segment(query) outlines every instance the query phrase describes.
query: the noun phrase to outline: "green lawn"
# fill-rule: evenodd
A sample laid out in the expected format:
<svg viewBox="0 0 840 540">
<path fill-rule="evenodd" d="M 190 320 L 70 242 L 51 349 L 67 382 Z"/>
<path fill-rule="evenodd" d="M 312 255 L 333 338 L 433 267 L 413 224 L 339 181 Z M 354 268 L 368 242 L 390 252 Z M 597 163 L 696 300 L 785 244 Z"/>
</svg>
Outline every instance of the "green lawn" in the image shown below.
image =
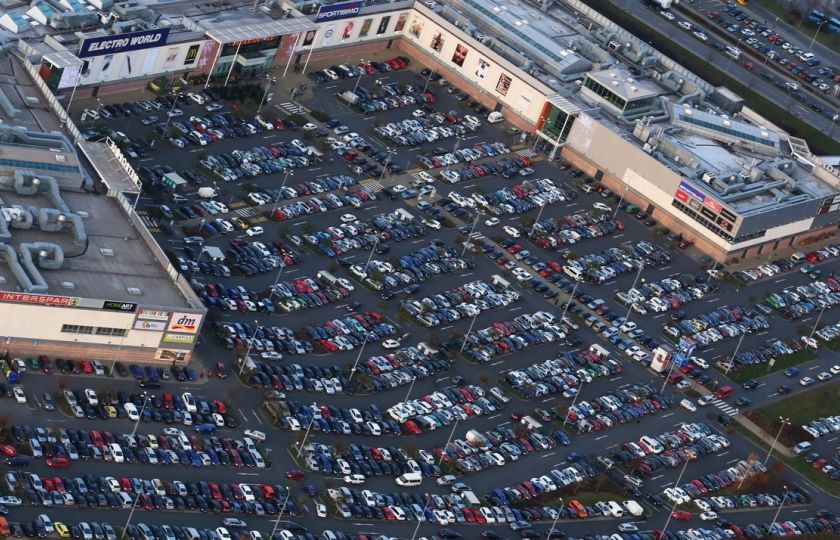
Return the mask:
<svg viewBox="0 0 840 540">
<path fill-rule="evenodd" d="M 840 381 L 828 384 L 818 383 L 816 388 L 767 405 L 756 410 L 755 412 L 771 419 L 775 419 L 781 416 L 789 418 L 792 424 L 800 426 L 820 417 L 833 415 L 837 414 L 837 401 L 840 396 Z"/>
<path fill-rule="evenodd" d="M 789 355 L 777 358 L 772 368 L 767 364 L 762 364 L 750 366 L 736 370 L 730 371 L 729 376 L 734 382 L 741 383 L 749 379 L 762 377 L 770 373 L 778 372 L 805 362 L 812 360 L 815 356 L 815 350 L 808 348 Z M 716 365 L 715 368 L 722 373 L 725 372 Z"/>
</svg>

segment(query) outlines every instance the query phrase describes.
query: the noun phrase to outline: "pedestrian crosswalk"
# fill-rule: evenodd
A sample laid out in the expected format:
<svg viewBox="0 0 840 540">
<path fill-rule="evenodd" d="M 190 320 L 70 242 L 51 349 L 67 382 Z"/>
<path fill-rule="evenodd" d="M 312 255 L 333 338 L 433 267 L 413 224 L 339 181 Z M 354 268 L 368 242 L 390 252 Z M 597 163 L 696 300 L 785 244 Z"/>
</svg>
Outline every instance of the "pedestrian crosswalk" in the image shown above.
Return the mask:
<svg viewBox="0 0 840 540">
<path fill-rule="evenodd" d="M 247 206 L 249 207 L 239 208 L 234 210 L 234 213 L 240 216 L 245 218 L 249 218 L 257 216 L 260 212 L 257 208 L 252 206 Z"/>
<path fill-rule="evenodd" d="M 716 398 L 712 400 L 712 403 L 728 416 L 732 417 L 739 414 L 739 409 L 728 404 L 724 401 Z"/>
<path fill-rule="evenodd" d="M 522 157 L 528 158 L 532 158 L 538 154 L 535 152 L 530 148 L 524 148 L 516 151 L 515 150 L 515 154 Z"/>
<path fill-rule="evenodd" d="M 290 114 L 301 114 L 305 111 L 301 106 L 291 102 L 283 102 L 278 106 Z"/>
<path fill-rule="evenodd" d="M 141 220 L 146 227 L 150 229 L 152 228 L 156 228 L 158 225 L 157 220 L 156 220 L 152 218 L 147 215 L 142 215 L 138 214 Z"/>
<path fill-rule="evenodd" d="M 384 187 L 378 180 L 374 179 L 367 179 L 359 182 L 362 186 L 370 187 L 378 191 L 384 190 Z"/>
</svg>

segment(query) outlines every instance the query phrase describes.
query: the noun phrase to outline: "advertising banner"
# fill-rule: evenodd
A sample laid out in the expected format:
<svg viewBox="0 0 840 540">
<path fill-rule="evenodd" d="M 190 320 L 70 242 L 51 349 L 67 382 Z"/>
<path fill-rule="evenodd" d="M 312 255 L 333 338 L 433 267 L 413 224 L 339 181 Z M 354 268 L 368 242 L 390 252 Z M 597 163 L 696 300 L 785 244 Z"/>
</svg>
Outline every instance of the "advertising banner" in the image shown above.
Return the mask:
<svg viewBox="0 0 840 540">
<path fill-rule="evenodd" d="M 679 187 L 680 189 L 689 194 L 700 202 L 704 202 L 705 198 L 705 194 L 690 184 L 684 181 L 681 181 Z"/>
<path fill-rule="evenodd" d="M 156 321 L 136 320 L 134 324 L 134 329 L 148 331 L 164 331 L 166 327 L 166 321 Z"/>
<path fill-rule="evenodd" d="M 61 75 L 58 85 L 58 89 L 70 88 L 77 85 L 81 76 L 81 65 L 72 65 L 64 68 Z"/>
<path fill-rule="evenodd" d="M 174 332 L 190 333 L 194 334 L 198 331 L 202 318 L 202 314 L 192 313 L 174 312 L 167 328 L 167 331 Z"/>
<path fill-rule="evenodd" d="M 687 204 L 689 199 L 689 195 L 685 192 L 680 189 L 678 189 L 675 194 L 675 198 L 681 202 L 685 204 Z"/>
<path fill-rule="evenodd" d="M 462 67 L 469 51 L 464 45 L 459 43 L 456 47 L 455 51 L 453 54 L 451 61 L 458 66 Z"/>
<path fill-rule="evenodd" d="M 116 301 L 103 301 L 102 309 L 111 311 L 132 312 L 136 311 L 137 307 L 137 303 L 132 303 Z"/>
<path fill-rule="evenodd" d="M 169 319 L 171 313 L 169 311 L 157 310 L 146 308 L 139 308 L 137 315 L 137 319 L 158 321 L 167 322 Z"/>
<path fill-rule="evenodd" d="M 157 349 L 155 356 L 155 360 L 182 361 L 186 359 L 186 352 L 177 350 L 169 349 Z"/>
<path fill-rule="evenodd" d="M 84 40 L 81 44 L 78 56 L 81 58 L 92 57 L 123 52 L 139 50 L 156 47 L 166 44 L 170 28 L 163 28 L 159 29 L 90 38 Z"/>
<path fill-rule="evenodd" d="M 184 65 L 192 65 L 197 59 L 200 46 L 199 44 L 192 44 L 189 48 L 185 57 Z"/>
<path fill-rule="evenodd" d="M 168 343 L 189 345 L 194 343 L 197 336 L 193 334 L 180 334 L 166 333 L 163 338 L 163 342 Z"/>
<path fill-rule="evenodd" d="M 196 67 L 196 69 L 201 70 L 209 69 L 217 54 L 220 44 L 214 40 L 208 39 L 209 40 L 204 40 Z"/>
<path fill-rule="evenodd" d="M 8 302 L 21 303 L 52 306 L 57 307 L 78 307 L 80 304 L 80 299 L 77 297 L 70 297 L 51 295 L 44 295 L 36 294 L 0 291 L 0 302 Z"/>
<path fill-rule="evenodd" d="M 316 22 L 324 22 L 343 19 L 353 17 L 359 14 L 361 8 L 364 2 L 357 0 L 343 2 L 330 5 L 321 5 L 316 16 Z"/>
<path fill-rule="evenodd" d="M 496 87 L 496 92 L 503 96 L 506 96 L 509 90 L 512 80 L 510 76 L 506 74 L 502 73 L 499 78 Z"/>
<path fill-rule="evenodd" d="M 711 197 L 706 197 L 704 201 L 703 200 L 704 204 L 717 214 L 721 211 L 722 207 L 718 202 Z"/>
</svg>

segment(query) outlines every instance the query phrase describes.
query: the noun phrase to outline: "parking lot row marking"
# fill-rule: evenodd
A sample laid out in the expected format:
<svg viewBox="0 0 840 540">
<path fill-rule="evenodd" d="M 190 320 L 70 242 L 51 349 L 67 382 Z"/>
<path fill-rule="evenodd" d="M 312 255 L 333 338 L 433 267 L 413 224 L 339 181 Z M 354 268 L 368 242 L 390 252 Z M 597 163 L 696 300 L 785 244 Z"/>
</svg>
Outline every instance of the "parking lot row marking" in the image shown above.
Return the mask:
<svg viewBox="0 0 840 540">
<path fill-rule="evenodd" d="M 598 440 L 601 440 L 607 437 L 608 435 L 605 434 L 595 438 L 596 442 Z"/>
<path fill-rule="evenodd" d="M 556 450 L 555 452 L 551 452 L 546 454 L 540 457 L 544 458 L 547 458 L 556 454 Z"/>
<path fill-rule="evenodd" d="M 808 368 L 810 370 L 815 370 L 820 368 L 822 366 L 818 365 L 815 365 Z"/>
<path fill-rule="evenodd" d="M 500 361 L 497 361 L 493 363 L 490 364 L 493 366 L 503 363 L 502 362 L 502 360 L 498 360 Z"/>
</svg>

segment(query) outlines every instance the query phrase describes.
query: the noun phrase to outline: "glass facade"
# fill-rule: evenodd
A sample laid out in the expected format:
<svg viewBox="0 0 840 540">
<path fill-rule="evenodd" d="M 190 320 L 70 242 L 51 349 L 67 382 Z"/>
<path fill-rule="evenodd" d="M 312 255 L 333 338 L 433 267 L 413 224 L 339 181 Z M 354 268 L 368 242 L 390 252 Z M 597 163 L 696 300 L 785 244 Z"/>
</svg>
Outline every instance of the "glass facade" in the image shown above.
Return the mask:
<svg viewBox="0 0 840 540">
<path fill-rule="evenodd" d="M 622 111 L 624 110 L 628 102 L 598 82 L 588 76 L 584 79 L 584 87 L 585 87 L 603 99 L 610 104 Z"/>
<path fill-rule="evenodd" d="M 550 135 L 551 138 L 565 141 L 574 123 L 575 116 L 571 116 L 561 109 L 552 105 L 547 119 L 542 128 L 542 131 Z"/>
</svg>

